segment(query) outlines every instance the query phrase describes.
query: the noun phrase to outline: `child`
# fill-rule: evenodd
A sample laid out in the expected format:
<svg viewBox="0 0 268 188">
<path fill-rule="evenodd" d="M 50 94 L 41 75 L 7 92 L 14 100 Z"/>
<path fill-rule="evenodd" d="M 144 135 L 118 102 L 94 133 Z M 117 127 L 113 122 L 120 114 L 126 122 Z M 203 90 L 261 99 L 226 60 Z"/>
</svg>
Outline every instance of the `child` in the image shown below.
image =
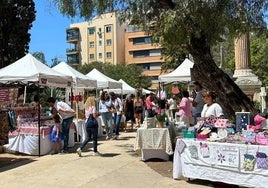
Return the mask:
<svg viewBox="0 0 268 188">
<path fill-rule="evenodd" d="M 61 129 L 61 119 L 59 115 L 57 114 L 56 114 L 53 116 L 54 122 L 55 123 L 52 129 L 51 136 L 52 146 L 52 150 L 51 155 L 56 154 L 60 151 L 62 147 L 62 143 L 60 142 L 62 142 Z"/>
</svg>

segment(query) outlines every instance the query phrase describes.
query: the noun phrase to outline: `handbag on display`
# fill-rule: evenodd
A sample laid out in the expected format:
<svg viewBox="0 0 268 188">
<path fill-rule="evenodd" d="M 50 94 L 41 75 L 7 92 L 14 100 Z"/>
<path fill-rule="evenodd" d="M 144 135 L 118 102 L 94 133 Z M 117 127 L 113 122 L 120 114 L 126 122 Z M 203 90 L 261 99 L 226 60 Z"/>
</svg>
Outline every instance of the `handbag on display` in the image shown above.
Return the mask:
<svg viewBox="0 0 268 188">
<path fill-rule="evenodd" d="M 93 116 L 93 114 L 90 114 L 85 124 L 86 126 L 86 128 L 97 128 L 98 126 L 98 122 Z"/>
<path fill-rule="evenodd" d="M 266 153 L 260 152 L 256 152 L 256 160 L 257 168 L 260 169 L 268 169 L 268 161 Z"/>
<path fill-rule="evenodd" d="M 255 162 L 255 157 L 253 155 L 249 154 L 244 154 L 244 169 L 247 171 L 252 171 L 254 170 Z"/>
</svg>

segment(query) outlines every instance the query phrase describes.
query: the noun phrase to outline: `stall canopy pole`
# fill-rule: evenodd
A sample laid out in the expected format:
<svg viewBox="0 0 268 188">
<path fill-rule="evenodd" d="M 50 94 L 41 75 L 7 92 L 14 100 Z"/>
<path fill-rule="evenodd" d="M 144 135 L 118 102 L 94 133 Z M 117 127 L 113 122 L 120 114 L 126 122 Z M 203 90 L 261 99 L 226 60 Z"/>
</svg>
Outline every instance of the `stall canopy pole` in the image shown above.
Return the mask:
<svg viewBox="0 0 268 188">
<path fill-rule="evenodd" d="M 41 151 L 41 140 L 40 136 L 41 132 L 40 130 L 41 126 L 40 113 L 41 109 L 40 108 L 40 87 L 38 84 L 38 94 L 37 92 L 38 98 L 38 136 L 39 134 L 38 141 L 38 154 L 39 158 L 41 154 L 40 149 Z"/>
<path fill-rule="evenodd" d="M 26 101 L 26 97 L 27 89 L 27 85 L 25 85 L 24 89 L 24 93 L 23 97 L 24 95 L 23 105 L 25 105 Z"/>
</svg>

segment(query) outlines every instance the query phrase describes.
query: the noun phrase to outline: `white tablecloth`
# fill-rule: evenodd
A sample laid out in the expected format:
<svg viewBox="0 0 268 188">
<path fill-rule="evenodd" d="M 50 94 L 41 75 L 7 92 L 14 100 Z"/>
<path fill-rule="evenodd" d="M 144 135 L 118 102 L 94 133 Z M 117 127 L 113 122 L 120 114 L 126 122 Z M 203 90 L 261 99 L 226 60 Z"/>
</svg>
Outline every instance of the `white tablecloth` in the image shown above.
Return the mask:
<svg viewBox="0 0 268 188">
<path fill-rule="evenodd" d="M 176 179 L 180 178 L 182 176 L 189 178 L 198 179 L 203 179 L 213 181 L 218 181 L 241 186 L 252 187 L 267 187 L 268 183 L 268 170 L 258 169 L 256 163 L 253 171 L 246 171 L 243 166 L 244 164 L 244 155 L 245 153 L 254 155 L 255 157 L 257 151 L 266 153 L 268 156 L 268 146 L 249 145 L 241 144 L 224 143 L 214 142 L 196 141 L 193 139 L 178 139 L 176 145 L 174 154 L 173 165 L 173 178 Z M 191 154 L 192 148 L 197 148 L 197 158 L 193 158 L 193 151 Z M 183 149 L 184 142 L 187 146 Z M 208 146 L 205 148 L 204 146 Z"/>
<path fill-rule="evenodd" d="M 22 128 L 22 130 L 15 133 L 9 135 L 9 143 L 3 146 L 9 150 L 13 151 L 27 154 L 32 155 L 39 155 L 39 149 L 38 142 L 39 144 L 38 128 L 36 127 L 29 127 L 25 128 Z M 49 153 L 50 152 L 52 147 L 52 143 L 50 140 L 51 127 L 41 127 L 40 130 L 40 155 L 44 155 Z M 68 147 L 72 147 L 75 145 L 74 138 L 74 133 L 75 131 L 73 127 L 70 128 L 69 137 L 69 142 Z"/>
<path fill-rule="evenodd" d="M 134 148 L 135 151 L 142 150 L 142 152 L 146 152 L 146 151 L 151 153 L 151 155 L 147 153 L 145 153 L 141 156 L 145 158 L 142 160 L 146 160 L 150 158 L 162 158 L 166 160 L 168 156 L 173 154 L 173 152 L 171 140 L 169 130 L 168 128 L 152 128 L 148 129 L 141 128 L 137 129 L 137 133 L 135 141 Z M 161 153 L 157 156 L 157 151 Z M 162 156 L 164 152 L 166 155 Z"/>
</svg>

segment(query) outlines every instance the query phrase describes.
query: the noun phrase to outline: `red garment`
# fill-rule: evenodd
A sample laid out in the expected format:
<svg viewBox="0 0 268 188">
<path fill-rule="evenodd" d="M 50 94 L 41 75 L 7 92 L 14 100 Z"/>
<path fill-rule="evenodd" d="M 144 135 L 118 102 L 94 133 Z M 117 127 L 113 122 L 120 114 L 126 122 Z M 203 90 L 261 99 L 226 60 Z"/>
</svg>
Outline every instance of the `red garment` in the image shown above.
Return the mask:
<svg viewBox="0 0 268 188">
<path fill-rule="evenodd" d="M 176 94 L 180 93 L 178 86 L 172 86 L 172 94 Z"/>
</svg>

